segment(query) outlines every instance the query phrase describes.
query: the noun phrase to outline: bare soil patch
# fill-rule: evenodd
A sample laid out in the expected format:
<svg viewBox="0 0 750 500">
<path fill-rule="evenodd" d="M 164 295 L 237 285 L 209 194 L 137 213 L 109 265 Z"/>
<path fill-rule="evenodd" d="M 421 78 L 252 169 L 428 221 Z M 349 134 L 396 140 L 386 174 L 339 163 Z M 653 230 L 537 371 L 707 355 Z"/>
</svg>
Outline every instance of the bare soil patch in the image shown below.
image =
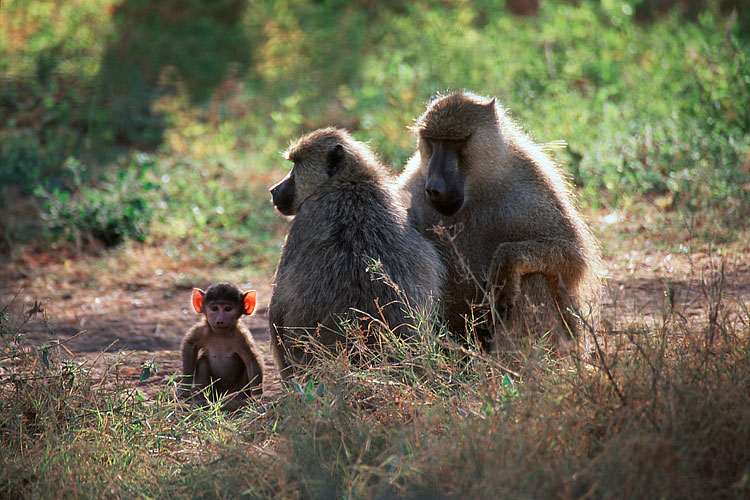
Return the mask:
<svg viewBox="0 0 750 500">
<path fill-rule="evenodd" d="M 0 269 L 0 308 L 8 304 L 13 319 L 32 344 L 63 342 L 70 360 L 87 364 L 98 375 L 114 370 L 123 383 L 135 386 L 148 398 L 153 398 L 181 368 L 179 347 L 183 334 L 199 317 L 190 307 L 191 286 L 204 286 L 209 280 L 196 278 L 194 283 L 179 272 L 186 262 L 167 262 L 157 248 L 146 249 L 134 247 L 111 260 L 94 267 L 90 257 L 73 255 L 68 251 L 40 253 L 22 256 Z M 688 329 L 708 314 L 710 308 L 734 303 L 740 307 L 725 308 L 738 315 L 736 321 L 747 321 L 750 308 L 750 251 L 742 242 L 708 251 L 676 252 L 654 249 L 625 248 L 615 256 L 605 256 L 601 315 L 609 331 L 620 331 L 637 322 L 657 323 L 670 299 Z M 268 277 L 237 285 L 258 290 L 259 306 L 254 315 L 244 319 L 262 352 L 266 376 L 264 392 L 271 395 L 280 390 L 278 374 L 270 353 L 267 308 L 272 286 Z M 139 383 L 142 364 L 156 361 L 157 375 Z M 137 261 L 138 273 L 126 272 L 128 258 Z M 216 269 L 198 269 L 196 276 L 217 276 Z M 37 301 L 45 313 L 26 317 Z"/>
</svg>

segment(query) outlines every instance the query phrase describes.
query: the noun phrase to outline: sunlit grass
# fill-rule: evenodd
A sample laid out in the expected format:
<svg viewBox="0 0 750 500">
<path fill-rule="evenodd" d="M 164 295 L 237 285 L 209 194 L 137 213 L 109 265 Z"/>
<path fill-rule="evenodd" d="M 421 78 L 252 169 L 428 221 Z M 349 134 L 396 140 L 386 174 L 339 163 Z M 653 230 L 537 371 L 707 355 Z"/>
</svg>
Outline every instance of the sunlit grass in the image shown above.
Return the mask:
<svg viewBox="0 0 750 500">
<path fill-rule="evenodd" d="M 35 346 L 22 339 L 23 319 L 2 314 L 2 386 L 0 491 L 6 496 L 22 498 L 80 496 L 213 497 L 247 495 L 253 498 L 498 498 L 576 498 L 589 494 L 598 498 L 671 498 L 742 497 L 747 493 L 749 418 L 746 410 L 750 380 L 750 309 L 726 294 L 722 268 L 718 265 L 704 271 L 701 316 L 685 316 L 685 304 L 665 298 L 662 309 L 603 317 L 604 331 L 590 331 L 592 351 L 561 358 L 551 355 L 544 343 L 532 342 L 506 354 L 517 360 L 512 371 L 498 358 L 428 329 L 413 338 L 397 338 L 386 331 L 374 348 L 352 343 L 356 357 L 311 344 L 316 361 L 279 395 L 265 397 L 237 413 L 224 413 L 216 406 L 192 410 L 175 399 L 173 379 L 154 398 L 144 400 L 137 387 L 119 376 L 120 359 L 72 365 L 62 345 Z M 154 366 L 143 366 L 141 376 L 147 378 Z"/>
<path fill-rule="evenodd" d="M 687 217 L 712 211 L 730 239 L 747 217 L 750 144 L 746 103 L 750 98 L 749 48 L 737 19 L 711 7 L 689 22 L 676 10 L 645 22 L 635 22 L 633 5 L 608 2 L 602 4 L 545 2 L 537 16 L 515 17 L 495 7 L 422 2 L 401 8 L 352 4 L 336 8 L 303 0 L 284 7 L 263 2 L 245 11 L 244 33 L 235 40 L 249 39 L 247 46 L 215 57 L 253 58 L 252 66 L 236 65 L 197 103 L 194 91 L 201 58 L 175 58 L 175 67 L 163 67 L 155 88 L 142 94 L 143 104 L 123 110 L 113 105 L 132 96 L 96 96 L 94 92 L 108 76 L 88 68 L 92 60 L 119 55 L 118 30 L 129 29 L 121 18 L 108 16 L 107 2 L 86 2 L 76 11 L 47 2 L 3 4 L 2 15 L 10 29 L 0 32 L 0 53 L 5 65 L 2 98 L 9 112 L 0 130 L 0 175 L 7 223 L 1 238 L 6 247 L 34 238 L 48 229 L 43 223 L 16 224 L 19 192 L 32 192 L 40 186 L 63 193 L 77 191 L 133 163 L 134 149 L 149 148 L 156 183 L 166 187 L 151 227 L 156 237 L 194 239 L 196 231 L 209 235 L 214 244 L 236 247 L 235 235 L 250 241 L 251 251 L 271 257 L 282 224 L 267 203 L 266 189 L 282 176 L 286 168 L 279 155 L 294 137 L 320 126 L 341 125 L 350 128 L 398 170 L 415 149 L 407 129 L 434 93 L 459 87 L 496 97 L 538 142 L 565 141 L 568 148 L 552 152 L 572 180 L 584 208 L 637 210 L 644 196 L 668 212 L 685 213 Z M 196 44 L 204 35 L 206 47 L 217 42 L 213 31 L 192 31 L 184 43 Z M 64 167 L 72 155 L 83 166 L 81 186 Z M 190 13 L 204 15 L 198 1 L 183 13 L 190 22 Z M 326 47 L 344 48 L 333 62 Z M 125 123 L 134 123 L 132 135 L 119 130 Z M 237 266 L 253 264 L 245 257 L 234 260 Z M 143 60 L 162 53 L 158 45 Z M 174 36 L 144 31 L 145 37 Z M 136 43 L 130 51 L 148 50 Z M 136 64 L 129 72 L 147 71 Z M 67 25 L 75 36 L 65 36 Z"/>
</svg>

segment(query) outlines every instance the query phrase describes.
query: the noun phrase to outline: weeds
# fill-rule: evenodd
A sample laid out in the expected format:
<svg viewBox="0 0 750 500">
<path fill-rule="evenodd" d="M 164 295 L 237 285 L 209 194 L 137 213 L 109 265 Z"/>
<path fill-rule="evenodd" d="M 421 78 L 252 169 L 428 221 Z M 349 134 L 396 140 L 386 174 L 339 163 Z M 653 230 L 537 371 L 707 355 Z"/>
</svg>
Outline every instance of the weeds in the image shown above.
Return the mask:
<svg viewBox="0 0 750 500">
<path fill-rule="evenodd" d="M 103 188 L 98 182 L 114 183 L 112 173 L 129 169 L 121 160 L 145 149 L 157 159 L 153 174 L 172 178 L 151 228 L 156 237 L 182 237 L 196 226 L 221 227 L 216 242 L 240 233 L 255 252 L 269 255 L 280 238 L 266 190 L 280 170 L 278 154 L 295 135 L 320 126 L 343 125 L 367 140 L 398 169 L 413 152 L 413 139 L 405 130 L 433 93 L 463 87 L 499 99 L 540 142 L 567 141 L 568 147 L 552 153 L 571 175 L 584 207 L 633 208 L 644 196 L 663 210 L 702 214 L 715 211 L 730 240 L 747 220 L 750 76 L 745 16 L 724 12 L 717 4 L 705 5 L 687 22 L 676 9 L 643 23 L 634 19 L 634 7 L 628 3 L 545 2 L 536 17 L 514 18 L 501 8 L 429 1 L 403 8 L 355 2 L 345 5 L 293 0 L 280 9 L 274 2 L 237 2 L 216 8 L 194 0 L 175 19 L 171 2 L 155 12 L 135 1 L 87 0 L 78 5 L 6 0 L 0 13 L 0 21 L 9 28 L 0 32 L 0 70 L 4 72 L 0 95 L 0 198 L 18 202 L 41 186 L 55 201 L 64 195 L 70 175 L 64 160 L 78 157 L 87 175 L 69 196 L 83 205 Z M 0 233 L 5 247 L 35 238 L 36 225 L 13 223 L 18 215 L 6 200 L 0 218 L 9 227 Z M 99 196 L 104 214 L 87 223 L 113 233 L 99 218 L 111 220 L 114 212 L 132 208 L 129 197 Z M 247 257 L 231 255 L 231 244 L 214 252 L 238 265 L 248 265 Z M 142 185 L 134 182 L 135 199 L 144 199 Z M 346 48 L 334 62 L 329 56 L 332 49 Z M 131 226 L 132 236 L 140 240 L 140 229 Z M 123 224 L 142 219 L 136 213 Z"/>
<path fill-rule="evenodd" d="M 117 245 L 128 239 L 144 240 L 148 234 L 152 211 L 151 207 L 155 197 L 153 193 L 160 187 L 147 178 L 147 173 L 153 167 L 153 163 L 145 162 L 131 165 L 128 169 L 120 172 L 112 182 L 105 182 L 102 187 L 92 187 L 84 186 L 81 176 L 82 167 L 79 161 L 74 158 L 69 158 L 66 163 L 66 169 L 72 173 L 74 184 L 72 192 L 55 188 L 50 192 L 41 187 L 37 189 L 37 196 L 45 200 L 45 212 L 43 216 L 48 228 L 53 234 L 58 233 L 75 242 L 76 249 L 79 254 L 83 246 L 102 245 L 109 247 Z"/>
<path fill-rule="evenodd" d="M 399 337 L 384 329 L 377 344 L 353 346 L 360 362 L 353 364 L 348 350 L 333 351 L 312 341 L 315 362 L 304 368 L 300 382 L 234 413 L 222 412 L 219 404 L 190 410 L 174 399 L 174 379 L 149 401 L 138 395 L 135 379 L 154 373 L 154 365 L 146 363 L 132 383 L 120 379 L 117 360 L 104 371 L 66 361 L 64 345 L 32 346 L 21 337 L 22 321 L 13 324 L 6 308 L 2 317 L 2 405 L 1 424 L 2 496 L 21 497 L 47 496 L 180 497 L 247 496 L 251 498 L 677 498 L 742 498 L 750 492 L 750 412 L 750 333 L 747 306 L 727 298 L 720 265 L 705 274 L 705 313 L 699 318 L 680 313 L 681 302 L 666 290 L 664 308 L 630 321 L 614 315 L 603 318 L 610 327 L 606 332 L 590 330 L 597 356 L 550 357 L 540 345 L 518 345 L 521 373 L 512 373 L 474 345 L 456 344 L 433 328 L 420 337 Z"/>
</svg>

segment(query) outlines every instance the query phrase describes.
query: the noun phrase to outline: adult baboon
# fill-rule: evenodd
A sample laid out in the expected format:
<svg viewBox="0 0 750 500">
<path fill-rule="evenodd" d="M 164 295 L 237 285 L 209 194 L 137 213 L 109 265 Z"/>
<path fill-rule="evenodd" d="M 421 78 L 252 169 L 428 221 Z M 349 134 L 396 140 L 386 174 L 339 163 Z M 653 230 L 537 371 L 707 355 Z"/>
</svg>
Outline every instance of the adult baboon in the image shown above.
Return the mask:
<svg viewBox="0 0 750 500">
<path fill-rule="evenodd" d="M 298 340 L 311 333 L 317 335 L 323 345 L 346 344 L 338 325 L 343 318 L 351 318 L 353 310 L 381 321 L 400 334 L 407 335 L 412 331 L 414 321 L 402 302 L 405 296 L 413 310 L 428 310 L 439 291 L 443 272 L 439 257 L 431 243 L 409 224 L 407 210 L 393 179 L 365 144 L 355 140 L 343 129 L 327 128 L 315 131 L 303 137 L 289 148 L 284 156 L 294 164 L 290 173 L 270 190 L 274 206 L 284 215 L 295 215 L 288 232 L 274 279 L 274 286 L 269 309 L 272 349 L 283 378 L 288 378 L 292 372 L 291 364 L 308 364 L 312 356 Z M 377 263 L 378 272 L 373 273 L 371 263 Z M 391 280 L 377 278 L 380 271 Z"/>
<path fill-rule="evenodd" d="M 442 296 L 446 319 L 454 332 L 463 332 L 468 317 L 480 322 L 476 330 L 486 347 L 509 341 L 506 332 L 516 336 L 530 331 L 540 334 L 550 331 L 560 348 L 577 329 L 577 321 L 570 312 L 570 306 L 589 304 L 595 294 L 596 282 L 595 271 L 599 257 L 595 240 L 574 207 L 573 198 L 561 173 L 551 160 L 519 130 L 496 101 L 465 92 L 455 92 L 433 100 L 414 127 L 418 137 L 418 149 L 399 178 L 402 188 L 411 195 L 410 218 L 424 234 L 434 241 L 444 260 L 448 274 Z M 480 303 L 493 306 L 496 314 L 487 315 L 489 308 L 474 308 Z"/>
</svg>

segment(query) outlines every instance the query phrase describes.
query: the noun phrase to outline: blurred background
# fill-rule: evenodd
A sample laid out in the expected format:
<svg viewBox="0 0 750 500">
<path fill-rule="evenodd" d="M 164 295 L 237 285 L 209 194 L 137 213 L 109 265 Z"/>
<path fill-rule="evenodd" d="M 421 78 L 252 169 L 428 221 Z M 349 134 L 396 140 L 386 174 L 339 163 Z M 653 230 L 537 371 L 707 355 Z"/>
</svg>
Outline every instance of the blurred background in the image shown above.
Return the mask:
<svg viewBox="0 0 750 500">
<path fill-rule="evenodd" d="M 750 6 L 748 0 L 568 0 L 463 1 L 211 0 L 3 0 L 0 6 L 0 251 L 14 258 L 26 251 L 106 252 L 123 244 L 158 246 L 171 256 L 271 275 L 287 223 L 273 211 L 267 191 L 289 168 L 279 154 L 297 135 L 328 124 L 348 127 L 398 171 L 413 151 L 415 141 L 407 129 L 434 93 L 461 88 L 496 97 L 538 143 L 566 142 L 567 148 L 549 148 L 573 183 L 585 214 L 609 213 L 614 221 L 652 211 L 677 224 L 689 222 L 694 233 L 719 242 L 733 240 L 747 228 L 750 208 Z M 606 249 L 608 234 L 598 233 Z"/>
</svg>

